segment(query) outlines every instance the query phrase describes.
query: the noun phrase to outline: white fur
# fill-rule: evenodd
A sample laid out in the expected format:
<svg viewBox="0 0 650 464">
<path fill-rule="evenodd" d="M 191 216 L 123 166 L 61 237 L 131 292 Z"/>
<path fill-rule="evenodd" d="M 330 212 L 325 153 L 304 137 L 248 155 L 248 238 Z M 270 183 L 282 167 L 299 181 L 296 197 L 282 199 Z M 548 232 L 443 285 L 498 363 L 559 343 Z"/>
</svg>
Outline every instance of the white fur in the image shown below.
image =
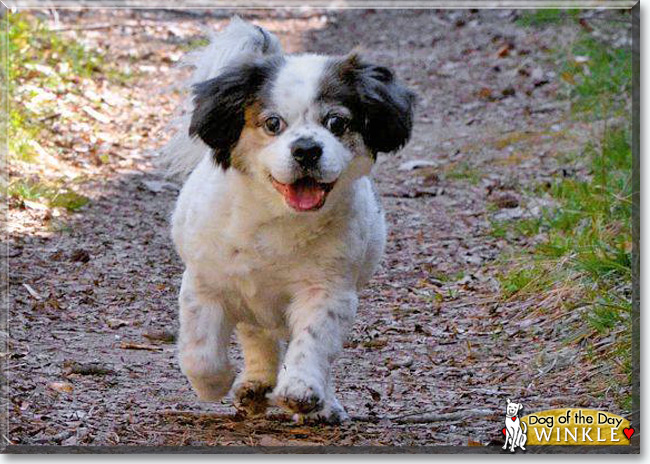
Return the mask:
<svg viewBox="0 0 650 464">
<path fill-rule="evenodd" d="M 273 100 L 278 102 L 278 110 L 292 120 L 308 117 L 300 112 L 313 107 L 312 102 L 317 96 L 319 89 L 318 85 L 324 70 L 326 57 L 313 54 L 305 54 L 296 56 L 288 56 L 286 65 L 281 70 L 277 77 L 273 91 Z"/>
<path fill-rule="evenodd" d="M 287 120 L 289 129 L 263 151 L 247 154 L 247 173 L 231 168 L 224 170 L 214 165 L 202 143 L 181 135 L 171 147 L 176 158 L 190 157 L 184 167 L 196 164 L 196 153 L 202 150 L 202 156 L 183 187 L 173 217 L 172 238 L 186 267 L 179 299 L 180 311 L 179 357 L 182 370 L 201 399 L 215 401 L 231 389 L 234 377 L 227 353 L 231 332 L 236 328 L 245 356 L 245 367 L 235 383 L 236 396 L 262 384 L 274 389 L 270 399 L 292 412 L 298 412 L 294 406 L 314 399 L 319 403 L 308 416 L 334 420 L 345 418 L 345 412 L 335 397 L 330 372 L 331 365 L 339 352 L 357 309 L 357 291 L 368 281 L 382 256 L 386 236 L 384 219 L 368 175 L 373 163 L 364 153 L 351 153 L 327 131 L 315 124 L 315 116 L 310 114 L 325 60 L 314 54 L 288 58 L 288 63 L 277 79 L 274 98 L 285 107 L 278 109 Z M 267 178 L 268 172 L 284 183 L 295 179 L 295 168 L 290 161 L 288 145 L 300 133 L 309 134 L 324 144 L 323 175 L 329 181 L 338 179 L 323 208 L 317 212 L 297 213 L 289 208 Z M 198 59 L 197 75 L 208 78 L 223 69 L 223 62 L 237 58 L 211 45 Z M 237 34 L 229 28 L 214 42 L 230 48 L 237 37 L 246 43 L 246 35 L 259 32 L 236 22 Z"/>
<path fill-rule="evenodd" d="M 506 450 L 510 441 L 510 451 L 515 453 L 515 449 L 518 447 L 525 451 L 525 444 L 527 440 L 527 426 L 525 422 L 521 422 L 518 415 L 523 406 L 522 404 L 513 402 L 509 399 L 507 399 L 506 416 L 505 421 L 506 437 L 503 449 Z"/>
</svg>

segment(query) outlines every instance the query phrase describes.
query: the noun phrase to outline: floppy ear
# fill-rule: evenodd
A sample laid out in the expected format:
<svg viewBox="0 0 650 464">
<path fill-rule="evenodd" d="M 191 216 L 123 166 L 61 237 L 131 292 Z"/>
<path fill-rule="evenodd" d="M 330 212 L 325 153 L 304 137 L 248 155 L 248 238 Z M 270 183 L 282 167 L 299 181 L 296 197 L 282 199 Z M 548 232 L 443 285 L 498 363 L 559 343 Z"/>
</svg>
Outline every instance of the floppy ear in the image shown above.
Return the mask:
<svg viewBox="0 0 650 464">
<path fill-rule="evenodd" d="M 255 62 L 241 65 L 228 69 L 217 77 L 194 85 L 194 108 L 189 129 L 189 136 L 197 136 L 213 150 L 215 162 L 226 170 L 230 165 L 230 152 L 237 143 L 245 123 L 245 109 L 254 103 L 263 84 L 269 78 L 273 68 L 270 63 Z"/>
<path fill-rule="evenodd" d="M 346 68 L 354 72 L 356 88 L 363 117 L 361 132 L 366 146 L 375 154 L 379 152 L 393 152 L 404 146 L 411 136 L 415 93 L 400 84 L 396 81 L 392 72 L 388 68 L 362 62 L 358 55 L 352 54 L 347 59 Z"/>
</svg>

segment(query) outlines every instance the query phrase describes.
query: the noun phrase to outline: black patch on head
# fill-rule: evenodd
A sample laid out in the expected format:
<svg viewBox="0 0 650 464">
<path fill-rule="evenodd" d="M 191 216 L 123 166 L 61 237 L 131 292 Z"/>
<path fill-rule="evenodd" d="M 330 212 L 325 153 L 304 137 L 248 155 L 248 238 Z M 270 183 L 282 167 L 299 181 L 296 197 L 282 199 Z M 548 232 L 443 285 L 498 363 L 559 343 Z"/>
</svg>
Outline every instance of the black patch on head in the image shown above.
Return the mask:
<svg viewBox="0 0 650 464">
<path fill-rule="evenodd" d="M 215 162 L 226 170 L 230 165 L 230 153 L 237 142 L 245 123 L 245 110 L 260 99 L 260 95 L 265 85 L 277 72 L 284 60 L 280 55 L 256 61 L 242 64 L 227 69 L 217 77 L 194 85 L 194 108 L 189 129 L 190 136 L 197 136 L 213 150 Z"/>
<path fill-rule="evenodd" d="M 332 62 L 329 70 L 321 85 L 321 93 L 319 97 L 322 101 L 341 104 L 351 110 L 353 114 L 351 128 L 361 134 L 365 144 L 374 156 L 380 152 L 393 152 L 404 146 L 411 135 L 415 93 L 396 82 L 392 72 L 387 68 L 363 62 L 358 55 L 354 54 L 342 59 L 338 59 Z"/>
</svg>

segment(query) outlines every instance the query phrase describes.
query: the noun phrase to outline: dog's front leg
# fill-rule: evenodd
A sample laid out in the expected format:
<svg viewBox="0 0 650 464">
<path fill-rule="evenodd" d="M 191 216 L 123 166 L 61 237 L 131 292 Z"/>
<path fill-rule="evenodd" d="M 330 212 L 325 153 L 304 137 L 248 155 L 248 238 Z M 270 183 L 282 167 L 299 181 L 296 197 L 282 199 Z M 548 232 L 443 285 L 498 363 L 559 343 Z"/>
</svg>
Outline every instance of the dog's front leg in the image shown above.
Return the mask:
<svg viewBox="0 0 650 464">
<path fill-rule="evenodd" d="M 191 275 L 185 270 L 179 296 L 180 312 L 180 326 L 178 347 L 179 351 L 179 360 L 182 372 L 187 376 L 200 399 L 204 401 L 218 401 L 228 392 L 234 380 L 234 375 L 228 357 L 228 346 L 233 328 L 233 325 L 225 313 L 222 306 L 215 302 L 209 302 L 201 301 L 196 293 Z"/>
<path fill-rule="evenodd" d="M 505 441 L 504 446 L 503 445 L 502 449 L 505 450 L 508 448 L 508 441 L 510 436 L 510 432 L 506 427 Z"/>
<path fill-rule="evenodd" d="M 515 448 L 519 439 L 519 437 L 520 431 L 515 428 L 512 433 L 510 450 L 511 452 L 515 452 Z"/>
<path fill-rule="evenodd" d="M 273 394 L 275 403 L 294 413 L 303 415 L 307 418 L 336 422 L 346 419 L 347 415 L 335 397 L 330 372 L 331 366 L 342 347 L 344 338 L 352 324 L 357 306 L 357 297 L 355 292 L 349 291 L 310 290 L 301 293 L 288 308 L 288 315 L 291 337 L 284 361 L 280 369 L 277 386 Z"/>
</svg>

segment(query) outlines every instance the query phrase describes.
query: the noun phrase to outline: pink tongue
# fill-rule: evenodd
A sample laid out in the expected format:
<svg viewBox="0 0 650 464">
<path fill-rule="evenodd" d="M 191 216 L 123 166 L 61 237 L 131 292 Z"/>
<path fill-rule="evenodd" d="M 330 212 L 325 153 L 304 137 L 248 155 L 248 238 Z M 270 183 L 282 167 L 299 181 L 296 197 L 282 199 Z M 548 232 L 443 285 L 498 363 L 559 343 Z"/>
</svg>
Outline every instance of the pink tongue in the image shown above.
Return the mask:
<svg viewBox="0 0 650 464">
<path fill-rule="evenodd" d="M 284 193 L 287 203 L 293 208 L 297 210 L 309 210 L 319 206 L 325 194 L 324 190 L 321 187 L 314 183 L 294 183 L 296 184 L 287 185 Z"/>
</svg>

